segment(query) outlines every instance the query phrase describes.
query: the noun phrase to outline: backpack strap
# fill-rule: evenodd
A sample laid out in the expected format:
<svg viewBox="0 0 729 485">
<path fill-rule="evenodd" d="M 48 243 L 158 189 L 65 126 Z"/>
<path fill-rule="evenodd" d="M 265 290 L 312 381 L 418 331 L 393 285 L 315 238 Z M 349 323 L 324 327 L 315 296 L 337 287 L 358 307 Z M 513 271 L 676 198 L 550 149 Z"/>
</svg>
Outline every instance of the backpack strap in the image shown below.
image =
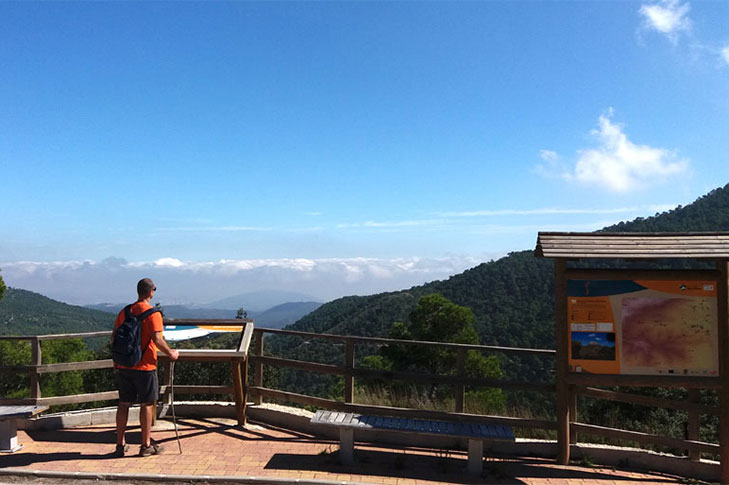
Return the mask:
<svg viewBox="0 0 729 485">
<path fill-rule="evenodd" d="M 154 313 L 159 312 L 161 311 L 157 308 L 151 308 L 136 316 L 140 321 L 142 321 Z"/>
</svg>

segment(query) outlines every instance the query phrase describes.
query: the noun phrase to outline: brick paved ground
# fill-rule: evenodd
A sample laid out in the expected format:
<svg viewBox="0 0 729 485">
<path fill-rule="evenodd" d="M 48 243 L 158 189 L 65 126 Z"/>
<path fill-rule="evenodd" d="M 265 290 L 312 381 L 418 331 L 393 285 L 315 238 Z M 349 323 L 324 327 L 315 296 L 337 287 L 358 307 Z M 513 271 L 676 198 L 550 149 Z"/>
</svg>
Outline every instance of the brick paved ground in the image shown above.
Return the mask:
<svg viewBox="0 0 729 485">
<path fill-rule="evenodd" d="M 174 431 L 170 423 L 162 421 L 153 436 L 165 446 L 165 454 L 144 458 L 134 456 L 138 450 L 139 428 L 134 426 L 128 434 L 132 454 L 122 458 L 111 457 L 114 447 L 114 426 L 107 425 L 48 431 L 19 431 L 19 441 L 24 447 L 20 452 L 0 455 L 0 467 L 26 470 L 124 474 L 259 477 L 287 479 L 308 479 L 398 485 L 447 483 L 577 484 L 688 483 L 685 479 L 657 474 L 649 474 L 601 467 L 557 466 L 552 461 L 539 459 L 487 460 L 483 477 L 471 478 L 465 474 L 466 452 L 435 453 L 431 451 L 411 448 L 381 448 L 373 446 L 358 445 L 356 450 L 357 464 L 347 467 L 338 464 L 336 457 L 337 443 L 285 430 L 251 424 L 244 428 L 236 427 L 234 421 L 218 418 L 203 420 L 184 419 L 178 421 L 183 453 L 179 453 Z M 0 484 L 9 478 L 0 476 Z"/>
</svg>

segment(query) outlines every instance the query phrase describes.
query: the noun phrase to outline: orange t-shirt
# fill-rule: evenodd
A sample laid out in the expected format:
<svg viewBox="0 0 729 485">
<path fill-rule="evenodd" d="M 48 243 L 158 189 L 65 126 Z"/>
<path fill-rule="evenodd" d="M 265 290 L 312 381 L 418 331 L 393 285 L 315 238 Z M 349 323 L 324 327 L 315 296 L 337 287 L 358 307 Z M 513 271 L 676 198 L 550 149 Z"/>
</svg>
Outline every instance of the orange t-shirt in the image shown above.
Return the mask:
<svg viewBox="0 0 729 485">
<path fill-rule="evenodd" d="M 148 371 L 156 370 L 157 366 L 157 348 L 152 339 L 154 332 L 163 332 L 163 318 L 161 312 L 155 312 L 143 320 L 142 325 L 141 342 L 143 353 L 141 361 L 135 367 L 128 367 L 119 365 L 115 365 L 116 368 L 130 369 Z M 131 310 L 132 315 L 139 315 L 153 306 L 145 302 L 137 302 L 132 305 Z M 114 324 L 114 329 L 120 326 L 125 320 L 125 313 L 123 308 L 116 318 Z"/>
</svg>

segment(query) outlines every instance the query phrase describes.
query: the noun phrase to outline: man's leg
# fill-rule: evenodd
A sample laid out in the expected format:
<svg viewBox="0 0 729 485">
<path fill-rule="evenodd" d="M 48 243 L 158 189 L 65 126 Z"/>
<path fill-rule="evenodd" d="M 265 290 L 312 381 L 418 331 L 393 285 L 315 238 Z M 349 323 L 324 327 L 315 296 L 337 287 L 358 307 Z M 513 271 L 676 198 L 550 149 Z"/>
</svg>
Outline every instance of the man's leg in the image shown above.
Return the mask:
<svg viewBox="0 0 729 485">
<path fill-rule="evenodd" d="M 141 431 L 141 440 L 143 446 L 150 446 L 151 440 L 151 427 L 153 418 L 154 410 L 154 405 L 151 403 L 145 403 L 140 405 L 140 414 L 139 412 Z"/>
<path fill-rule="evenodd" d="M 119 402 L 117 409 L 116 416 L 116 430 L 117 438 L 116 445 L 125 445 L 125 433 L 127 425 L 129 409 L 132 403 Z"/>
</svg>

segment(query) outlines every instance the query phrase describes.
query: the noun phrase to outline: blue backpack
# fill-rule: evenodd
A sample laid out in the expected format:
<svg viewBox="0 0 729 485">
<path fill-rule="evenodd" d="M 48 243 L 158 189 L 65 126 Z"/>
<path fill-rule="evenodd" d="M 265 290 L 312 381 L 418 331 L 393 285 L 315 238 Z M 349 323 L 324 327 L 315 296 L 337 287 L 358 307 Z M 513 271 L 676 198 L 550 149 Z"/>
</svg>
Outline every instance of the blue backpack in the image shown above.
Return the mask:
<svg viewBox="0 0 729 485">
<path fill-rule="evenodd" d="M 111 347 L 112 353 L 112 358 L 115 364 L 127 367 L 135 367 L 141 360 L 144 353 L 141 340 L 142 330 L 142 323 L 145 318 L 160 310 L 156 308 L 152 308 L 136 316 L 131 313 L 132 304 L 124 307 L 125 318 L 122 324 L 116 328 L 113 334 L 113 339 Z"/>
</svg>

